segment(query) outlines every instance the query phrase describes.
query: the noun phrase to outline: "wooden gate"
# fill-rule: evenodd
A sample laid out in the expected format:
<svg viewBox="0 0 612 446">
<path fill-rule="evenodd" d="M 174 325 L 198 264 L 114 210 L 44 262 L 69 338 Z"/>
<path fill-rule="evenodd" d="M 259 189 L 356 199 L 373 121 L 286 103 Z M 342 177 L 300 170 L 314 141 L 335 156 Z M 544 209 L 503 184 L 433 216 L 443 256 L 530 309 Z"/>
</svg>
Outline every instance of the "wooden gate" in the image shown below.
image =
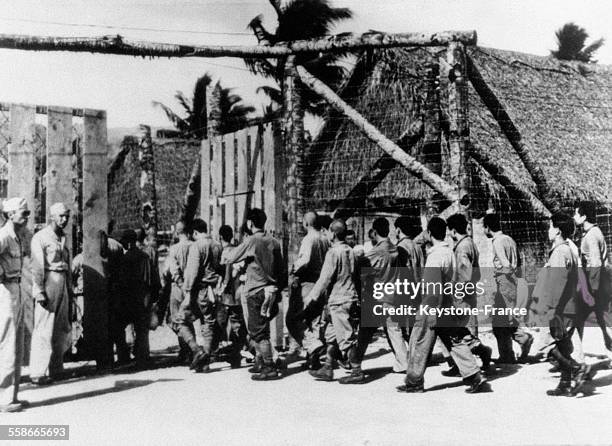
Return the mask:
<svg viewBox="0 0 612 446">
<path fill-rule="evenodd" d="M 66 230 L 67 242 L 72 256 L 79 252 L 83 253 L 84 305 L 84 354 L 103 363 L 113 361 L 109 343 L 108 318 L 108 303 L 104 268 L 100 253 L 100 232 L 107 230 L 107 133 L 105 111 L 86 109 L 73 109 L 63 107 L 0 103 L 0 110 L 9 117 L 2 130 L 9 143 L 5 153 L 8 160 L 7 197 L 24 197 L 33 213 L 27 226 L 31 235 L 46 222 L 50 206 L 57 202 L 64 202 L 71 210 L 72 217 Z M 31 276 L 29 266 L 29 243 L 28 239 L 24 276 L 24 291 L 31 297 Z M 31 333 L 33 322 L 32 299 L 26 298 L 26 332 Z M 46 115 L 45 125 L 41 123 L 40 115 Z"/>
<path fill-rule="evenodd" d="M 249 127 L 236 132 L 215 136 L 202 141 L 201 215 L 204 220 L 210 223 L 210 234 L 216 234 L 221 226 L 226 224 L 232 227 L 237 235 L 245 219 L 245 211 L 252 206 L 263 209 L 267 216 L 266 230 L 278 238 L 282 238 L 282 153 L 280 146 L 280 131 L 274 123 L 268 123 Z"/>
<path fill-rule="evenodd" d="M 202 141 L 201 208 L 201 217 L 210 224 L 209 233 L 217 237 L 219 228 L 226 224 L 232 227 L 237 239 L 241 238 L 241 227 L 245 221 L 246 210 L 255 207 L 263 209 L 267 216 L 266 231 L 281 241 L 285 257 L 287 250 L 287 234 L 284 229 L 282 208 L 284 192 L 283 187 L 284 167 L 280 133 L 280 129 L 276 123 L 268 123 L 250 127 L 231 133 L 211 137 Z M 287 297 L 284 292 L 278 315 L 271 324 L 271 339 L 277 348 L 285 347 L 284 313 L 283 309 L 287 303 Z"/>
</svg>

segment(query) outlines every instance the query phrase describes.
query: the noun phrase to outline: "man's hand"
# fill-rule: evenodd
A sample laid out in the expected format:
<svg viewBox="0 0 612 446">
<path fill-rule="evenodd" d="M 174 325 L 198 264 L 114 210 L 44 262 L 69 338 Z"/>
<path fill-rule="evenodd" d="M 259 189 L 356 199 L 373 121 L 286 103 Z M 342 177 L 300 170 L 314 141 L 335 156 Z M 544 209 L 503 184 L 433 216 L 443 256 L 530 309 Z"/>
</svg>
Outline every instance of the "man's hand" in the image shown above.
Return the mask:
<svg viewBox="0 0 612 446">
<path fill-rule="evenodd" d="M 42 292 L 35 296 L 35 301 L 44 308 L 47 308 L 49 301 L 48 297 L 45 292 Z"/>
<path fill-rule="evenodd" d="M 269 318 L 271 313 L 271 309 L 276 299 L 278 291 L 276 287 L 272 286 L 269 286 L 264 288 L 265 295 L 264 300 L 262 304 L 260 314 L 265 317 Z"/>
</svg>

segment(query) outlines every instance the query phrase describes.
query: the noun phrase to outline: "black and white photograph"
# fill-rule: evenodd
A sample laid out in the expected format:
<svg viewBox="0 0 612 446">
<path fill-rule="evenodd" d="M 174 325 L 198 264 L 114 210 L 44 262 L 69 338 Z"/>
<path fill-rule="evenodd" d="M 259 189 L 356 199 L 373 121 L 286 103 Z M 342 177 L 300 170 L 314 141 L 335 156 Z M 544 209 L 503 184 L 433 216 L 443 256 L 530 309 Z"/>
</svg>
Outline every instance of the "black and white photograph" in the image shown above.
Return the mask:
<svg viewBox="0 0 612 446">
<path fill-rule="evenodd" d="M 0 411 L 0 444 L 353 446 L 416 445 L 612 445 L 612 3 L 603 0 L 193 0 L 0 0 Z"/>
</svg>

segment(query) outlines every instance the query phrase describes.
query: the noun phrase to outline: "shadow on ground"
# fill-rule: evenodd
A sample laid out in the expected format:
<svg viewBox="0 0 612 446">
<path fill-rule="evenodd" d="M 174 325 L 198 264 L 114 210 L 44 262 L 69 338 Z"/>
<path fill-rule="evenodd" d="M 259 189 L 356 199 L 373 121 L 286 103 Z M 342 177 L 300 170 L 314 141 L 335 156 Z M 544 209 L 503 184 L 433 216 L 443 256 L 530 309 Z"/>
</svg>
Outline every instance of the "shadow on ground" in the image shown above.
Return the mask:
<svg viewBox="0 0 612 446">
<path fill-rule="evenodd" d="M 32 408 L 48 406 L 97 396 L 124 391 L 149 385 L 160 382 L 167 382 L 182 381 L 178 379 L 159 379 L 155 380 L 122 380 L 116 381 L 112 387 L 109 387 L 75 394 L 52 398 L 30 404 Z"/>
</svg>

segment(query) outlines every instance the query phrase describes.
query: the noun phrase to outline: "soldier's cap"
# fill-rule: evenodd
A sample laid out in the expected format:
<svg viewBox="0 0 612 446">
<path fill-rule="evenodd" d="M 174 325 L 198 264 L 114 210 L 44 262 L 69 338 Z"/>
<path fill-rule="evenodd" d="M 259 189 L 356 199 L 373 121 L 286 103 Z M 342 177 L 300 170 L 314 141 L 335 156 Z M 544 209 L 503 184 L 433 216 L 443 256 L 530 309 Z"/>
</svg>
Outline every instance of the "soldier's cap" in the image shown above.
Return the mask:
<svg viewBox="0 0 612 446">
<path fill-rule="evenodd" d="M 49 208 L 51 216 L 52 215 L 61 215 L 69 213 L 70 211 L 66 205 L 63 203 L 59 202 L 54 204 Z"/>
<path fill-rule="evenodd" d="M 19 197 L 15 197 L 4 201 L 2 205 L 2 209 L 4 213 L 13 212 L 20 211 L 20 210 L 29 212 L 26 199 L 25 198 Z"/>
</svg>

